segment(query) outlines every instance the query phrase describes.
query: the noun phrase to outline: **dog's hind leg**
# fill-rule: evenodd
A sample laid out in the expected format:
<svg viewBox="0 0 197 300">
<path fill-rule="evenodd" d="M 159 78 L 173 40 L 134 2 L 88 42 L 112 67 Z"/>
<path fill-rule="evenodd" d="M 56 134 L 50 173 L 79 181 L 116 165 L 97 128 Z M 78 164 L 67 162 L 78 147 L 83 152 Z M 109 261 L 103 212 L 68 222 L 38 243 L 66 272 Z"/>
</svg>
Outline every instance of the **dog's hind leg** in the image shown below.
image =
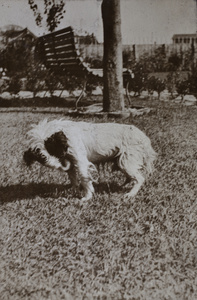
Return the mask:
<svg viewBox="0 0 197 300">
<path fill-rule="evenodd" d="M 121 161 L 119 162 L 119 166 L 121 170 L 126 176 L 127 178 L 124 184 L 126 184 L 133 179 L 135 182 L 133 187 L 130 192 L 128 192 L 125 196 L 125 198 L 130 198 L 135 197 L 145 180 L 140 171 L 139 165 L 138 165 L 134 159 L 130 158 L 129 160 L 122 157 Z"/>
<path fill-rule="evenodd" d="M 126 179 L 124 183 L 121 185 L 122 187 L 130 183 L 132 179 L 130 176 L 129 178 L 127 174 L 126 176 Z"/>
<path fill-rule="evenodd" d="M 138 192 L 143 184 L 145 180 L 144 178 L 139 171 L 136 171 L 135 174 L 132 175 L 132 177 L 135 181 L 134 185 L 130 192 L 126 193 L 125 198 L 131 198 L 135 197 Z"/>
</svg>

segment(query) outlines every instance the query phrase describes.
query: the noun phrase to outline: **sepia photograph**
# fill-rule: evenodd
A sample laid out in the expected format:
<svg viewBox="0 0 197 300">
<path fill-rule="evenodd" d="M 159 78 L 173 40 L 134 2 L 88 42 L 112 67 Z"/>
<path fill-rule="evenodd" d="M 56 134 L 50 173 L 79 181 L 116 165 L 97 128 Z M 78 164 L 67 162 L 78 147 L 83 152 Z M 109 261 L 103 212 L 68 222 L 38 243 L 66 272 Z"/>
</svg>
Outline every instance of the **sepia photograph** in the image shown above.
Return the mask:
<svg viewBox="0 0 197 300">
<path fill-rule="evenodd" d="M 197 300 L 197 294 L 197 0 L 0 0 L 0 207 L 0 300 Z"/>
</svg>

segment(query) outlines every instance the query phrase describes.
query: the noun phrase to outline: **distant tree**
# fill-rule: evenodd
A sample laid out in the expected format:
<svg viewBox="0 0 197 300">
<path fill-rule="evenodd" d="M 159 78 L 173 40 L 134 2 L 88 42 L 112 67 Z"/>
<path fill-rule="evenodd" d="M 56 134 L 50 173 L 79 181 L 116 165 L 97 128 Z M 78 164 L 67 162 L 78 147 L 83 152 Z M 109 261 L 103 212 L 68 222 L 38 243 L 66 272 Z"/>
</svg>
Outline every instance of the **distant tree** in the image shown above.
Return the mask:
<svg viewBox="0 0 197 300">
<path fill-rule="evenodd" d="M 192 46 L 191 48 L 184 52 L 183 59 L 183 69 L 186 71 L 191 71 L 193 67 L 194 63 L 194 55 L 192 47 L 193 48 Z"/>
<path fill-rule="evenodd" d="M 147 78 L 148 74 L 146 67 L 146 65 L 142 63 L 141 64 L 141 60 L 140 62 L 136 62 L 133 66 L 132 71 L 134 75 L 134 77 L 130 82 L 129 87 L 129 91 L 134 91 L 134 96 L 140 96 L 141 92 L 146 89 Z"/>
<path fill-rule="evenodd" d="M 177 71 L 181 65 L 182 64 L 182 60 L 181 56 L 176 53 L 173 53 L 169 56 L 168 61 L 168 67 L 167 67 L 169 71 Z"/>
<path fill-rule="evenodd" d="M 65 10 L 64 11 L 65 4 L 63 0 L 44 0 L 44 15 L 46 15 L 46 17 L 47 27 L 50 32 L 52 32 L 57 28 L 64 16 Z M 28 0 L 30 7 L 34 14 L 36 23 L 39 27 L 40 26 L 42 25 L 43 17 L 37 5 L 35 0 Z"/>
<path fill-rule="evenodd" d="M 33 46 L 33 44 L 27 48 L 24 43 L 18 44 L 12 44 L 12 43 L 8 45 L 7 46 L 1 53 L 0 56 L 1 57 L 0 60 L 4 61 L 3 62 L 3 67 L 7 69 L 8 75 L 11 76 L 17 72 L 24 73 L 27 67 L 27 65 L 29 61 L 31 53 L 31 50 Z"/>
<path fill-rule="evenodd" d="M 151 55 L 150 54 L 146 52 L 142 55 L 140 57 L 140 63 L 144 65 L 146 69 L 149 73 L 154 72 L 161 72 L 166 71 L 167 59 L 165 48 L 165 45 L 160 45 L 162 46 L 157 47 Z"/>
<path fill-rule="evenodd" d="M 197 83 L 196 85 L 197 81 L 197 66 L 193 64 L 191 68 L 191 72 L 188 73 L 189 90 L 190 93 L 196 96 L 197 94 Z"/>
<path fill-rule="evenodd" d="M 0 63 L 1 67 L 6 68 L 8 72 L 8 75 L 11 76 L 17 72 L 24 72 L 29 61 L 29 57 L 30 57 L 33 46 L 34 46 L 34 42 L 33 38 L 28 38 L 30 37 L 26 35 L 26 29 L 22 29 L 19 27 L 12 25 L 2 32 L 2 37 L 3 37 L 2 41 L 3 47 L 0 52 Z"/>
<path fill-rule="evenodd" d="M 132 69 L 135 62 L 135 60 L 134 51 L 128 50 L 130 49 L 127 49 L 123 50 L 123 67 L 125 68 Z"/>
</svg>

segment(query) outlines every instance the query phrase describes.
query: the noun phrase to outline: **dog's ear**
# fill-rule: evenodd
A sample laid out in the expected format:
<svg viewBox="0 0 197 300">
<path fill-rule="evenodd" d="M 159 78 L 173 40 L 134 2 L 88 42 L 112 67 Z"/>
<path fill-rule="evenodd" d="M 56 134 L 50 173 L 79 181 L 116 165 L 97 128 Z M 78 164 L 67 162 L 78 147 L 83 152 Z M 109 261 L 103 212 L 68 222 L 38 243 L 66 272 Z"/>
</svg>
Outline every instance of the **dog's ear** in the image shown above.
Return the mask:
<svg viewBox="0 0 197 300">
<path fill-rule="evenodd" d="M 45 156 L 41 151 L 40 149 L 33 149 L 29 148 L 28 150 L 24 152 L 23 158 L 25 162 L 28 167 L 30 166 L 36 161 L 42 164 L 43 165 L 45 165 L 46 161 L 46 157 Z"/>
<path fill-rule="evenodd" d="M 35 160 L 35 156 L 31 149 L 29 148 L 28 150 L 24 152 L 23 157 L 23 159 L 28 167 L 32 165 L 32 164 Z"/>
</svg>

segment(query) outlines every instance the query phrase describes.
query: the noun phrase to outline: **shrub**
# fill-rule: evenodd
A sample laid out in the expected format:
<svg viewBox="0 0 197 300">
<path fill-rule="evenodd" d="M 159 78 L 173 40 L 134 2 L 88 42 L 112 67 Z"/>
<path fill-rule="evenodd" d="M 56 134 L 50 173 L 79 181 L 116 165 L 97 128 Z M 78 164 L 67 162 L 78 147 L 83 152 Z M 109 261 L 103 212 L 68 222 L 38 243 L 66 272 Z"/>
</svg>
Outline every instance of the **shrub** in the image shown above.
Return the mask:
<svg viewBox="0 0 197 300">
<path fill-rule="evenodd" d="M 163 90 L 164 90 L 166 86 L 165 81 L 160 79 L 161 78 L 157 78 L 154 76 L 150 76 L 152 77 L 148 78 L 146 86 L 148 91 L 149 95 L 152 95 L 155 90 L 158 94 L 158 99 L 160 99 L 160 95 Z"/>
<path fill-rule="evenodd" d="M 134 79 L 133 77 L 130 81 L 129 87 L 129 91 L 134 91 L 135 95 L 140 95 L 142 91 L 146 89 L 146 85 L 148 74 L 147 69 L 146 71 L 146 66 L 141 63 L 142 62 L 137 62 L 133 67 L 132 71 L 134 75 Z"/>
<path fill-rule="evenodd" d="M 177 81 L 176 86 L 176 90 L 179 96 L 180 95 L 181 97 L 183 101 L 184 96 L 189 92 L 190 83 L 189 80 L 183 80 L 181 81 Z"/>
<path fill-rule="evenodd" d="M 146 84 L 146 88 L 148 92 L 149 95 L 152 95 L 156 88 L 156 84 L 157 80 L 155 77 L 156 76 L 153 76 L 149 77 Z"/>
<path fill-rule="evenodd" d="M 189 88 L 189 92 L 194 95 L 197 95 L 197 66 L 193 65 L 191 71 L 188 75 Z"/>
<path fill-rule="evenodd" d="M 174 71 L 170 72 L 167 76 L 166 86 L 168 90 L 171 95 L 171 98 L 174 99 L 175 97 L 177 83 L 179 82 L 180 78 L 180 73 L 177 71 Z"/>
<path fill-rule="evenodd" d="M 84 78 L 83 79 L 75 76 L 71 74 L 68 73 L 64 75 L 56 75 L 56 79 L 59 83 L 58 87 L 63 90 L 67 90 L 70 93 L 74 90 L 83 86 Z"/>
<path fill-rule="evenodd" d="M 33 92 L 33 96 L 36 97 L 36 94 L 41 90 L 44 88 L 46 73 L 45 75 L 46 71 L 42 68 L 42 66 L 40 63 L 33 61 L 32 62 L 27 69 L 26 79 L 27 77 L 26 86 L 27 90 Z"/>
<path fill-rule="evenodd" d="M 160 95 L 162 91 L 164 91 L 166 86 L 165 81 L 160 79 L 159 77 L 156 82 L 155 89 L 155 90 L 158 94 L 158 99 L 160 99 Z"/>
<path fill-rule="evenodd" d="M 18 94 L 21 88 L 22 83 L 21 81 L 20 74 L 15 74 L 17 75 L 12 76 L 9 81 L 8 90 L 7 88 L 8 92 L 10 92 L 12 94 Z"/>
<path fill-rule="evenodd" d="M 94 58 L 92 57 L 86 57 L 85 62 L 90 65 L 91 68 L 100 69 L 98 68 L 102 69 L 103 67 L 103 60 L 99 57 Z"/>
<path fill-rule="evenodd" d="M 0 80 L 0 93 L 4 93 L 3 92 L 8 90 L 9 85 L 9 81 L 6 77 L 6 79 L 2 78 Z"/>
<path fill-rule="evenodd" d="M 176 53 L 172 53 L 169 57 L 168 60 L 167 71 L 174 72 L 178 70 L 181 66 L 182 62 L 182 58 Z"/>
<path fill-rule="evenodd" d="M 55 90 L 57 89 L 59 81 L 59 77 L 54 73 L 50 70 L 46 70 L 45 73 L 45 84 L 47 89 L 50 93 L 51 97 L 53 96 Z"/>
<path fill-rule="evenodd" d="M 134 48 L 132 52 L 130 49 L 124 49 L 123 52 L 123 67 L 125 68 L 132 69 L 133 65 L 135 61 L 135 59 Z"/>
</svg>

